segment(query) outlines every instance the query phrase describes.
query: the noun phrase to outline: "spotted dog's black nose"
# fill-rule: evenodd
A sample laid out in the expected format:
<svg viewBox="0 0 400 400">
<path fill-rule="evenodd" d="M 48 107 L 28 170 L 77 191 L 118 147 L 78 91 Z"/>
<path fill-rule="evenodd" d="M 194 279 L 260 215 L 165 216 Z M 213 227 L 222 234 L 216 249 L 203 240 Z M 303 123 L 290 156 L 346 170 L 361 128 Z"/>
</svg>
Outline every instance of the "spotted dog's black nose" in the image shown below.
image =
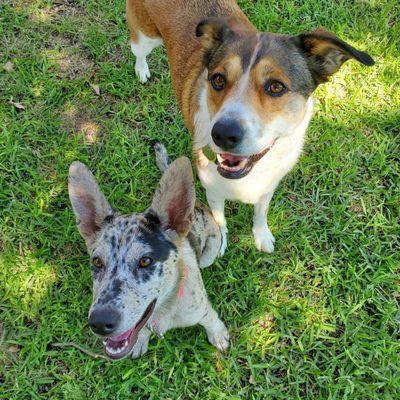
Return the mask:
<svg viewBox="0 0 400 400">
<path fill-rule="evenodd" d="M 113 333 L 117 328 L 120 321 L 121 317 L 120 313 L 114 309 L 110 308 L 100 308 L 93 310 L 89 317 L 89 325 L 93 332 L 100 335 L 109 335 Z"/>
<path fill-rule="evenodd" d="M 213 127 L 211 133 L 214 143 L 219 147 L 224 150 L 231 150 L 238 146 L 241 142 L 244 136 L 244 130 L 241 124 L 237 120 L 233 119 L 223 119 L 216 122 Z"/>
</svg>

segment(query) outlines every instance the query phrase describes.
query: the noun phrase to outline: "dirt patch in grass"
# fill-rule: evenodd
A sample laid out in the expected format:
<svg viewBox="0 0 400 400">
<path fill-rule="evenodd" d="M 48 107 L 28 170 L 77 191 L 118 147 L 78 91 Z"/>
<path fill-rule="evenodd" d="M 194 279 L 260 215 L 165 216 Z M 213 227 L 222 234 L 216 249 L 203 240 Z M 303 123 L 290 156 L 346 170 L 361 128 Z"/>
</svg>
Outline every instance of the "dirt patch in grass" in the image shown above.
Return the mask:
<svg viewBox="0 0 400 400">
<path fill-rule="evenodd" d="M 124 54 L 124 47 L 125 45 L 127 49 L 129 44 L 127 39 L 126 43 L 122 46 L 118 44 L 115 45 L 109 53 L 106 58 L 106 60 L 112 62 L 116 64 L 121 64 L 126 63 L 129 61 L 129 57 L 133 57 L 134 56 L 129 53 L 128 55 Z"/>
<path fill-rule="evenodd" d="M 65 18 L 76 18 L 84 14 L 84 9 L 74 0 L 55 0 L 50 7 L 50 5 L 43 7 L 34 8 L 30 14 L 29 19 L 37 23 L 50 22 L 50 21 Z M 21 1 L 17 1 L 19 6 L 23 5 Z"/>
<path fill-rule="evenodd" d="M 77 4 L 76 0 L 57 0 L 53 2 L 53 10 L 58 16 L 63 17 L 76 17 L 84 13 L 84 12 L 83 8 L 79 5 Z"/>
<path fill-rule="evenodd" d="M 44 54 L 50 61 L 56 65 L 58 75 L 61 77 L 65 77 L 71 80 L 82 77 L 89 77 L 96 73 L 97 69 L 95 63 L 88 56 L 84 50 L 78 44 L 80 41 L 75 38 L 67 36 L 56 35 L 50 37 L 46 44 L 46 50 L 44 50 Z"/>
<path fill-rule="evenodd" d="M 100 122 L 95 119 L 92 111 L 87 108 L 87 107 L 80 104 L 69 104 L 61 114 L 61 129 L 71 135 L 82 135 L 82 136 L 87 144 L 93 144 L 98 141 L 102 134 L 103 128 Z"/>
</svg>

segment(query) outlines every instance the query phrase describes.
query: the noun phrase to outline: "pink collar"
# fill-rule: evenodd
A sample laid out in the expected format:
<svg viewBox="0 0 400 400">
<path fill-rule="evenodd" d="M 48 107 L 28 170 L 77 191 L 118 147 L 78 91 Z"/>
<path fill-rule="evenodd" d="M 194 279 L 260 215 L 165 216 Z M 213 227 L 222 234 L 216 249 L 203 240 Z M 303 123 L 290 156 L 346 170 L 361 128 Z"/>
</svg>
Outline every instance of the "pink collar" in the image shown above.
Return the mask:
<svg viewBox="0 0 400 400">
<path fill-rule="evenodd" d="M 184 271 L 180 281 L 178 292 L 178 299 L 181 300 L 184 294 L 184 292 L 185 286 L 189 271 L 187 266 L 185 265 Z"/>
</svg>

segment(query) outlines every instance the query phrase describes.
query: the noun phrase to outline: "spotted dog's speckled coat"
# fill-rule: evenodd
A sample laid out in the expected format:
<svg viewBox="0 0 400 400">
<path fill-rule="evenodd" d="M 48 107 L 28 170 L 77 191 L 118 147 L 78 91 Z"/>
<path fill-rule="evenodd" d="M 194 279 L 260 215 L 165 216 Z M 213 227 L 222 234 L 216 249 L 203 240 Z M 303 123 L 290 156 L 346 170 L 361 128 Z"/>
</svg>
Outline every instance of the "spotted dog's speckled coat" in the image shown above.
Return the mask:
<svg viewBox="0 0 400 400">
<path fill-rule="evenodd" d="M 201 205 L 196 207 L 192 172 L 189 160 L 183 157 L 168 165 L 163 148 L 159 144 L 156 149 L 158 165 L 165 170 L 150 207 L 146 212 L 140 214 L 120 215 L 112 209 L 88 168 L 80 162 L 73 162 L 69 172 L 69 196 L 77 219 L 78 229 L 85 240 L 91 258 L 93 282 L 93 300 L 89 313 L 89 324 L 94 332 L 104 337 L 105 350 L 109 357 L 119 359 L 130 354 L 136 358 L 147 351 L 151 330 L 162 336 L 169 329 L 201 324 L 206 330 L 209 341 L 222 351 L 229 347 L 229 338 L 227 330 L 208 300 L 199 269 L 211 264 L 217 255 L 221 244 L 220 232 L 209 210 Z"/>
<path fill-rule="evenodd" d="M 274 251 L 274 238 L 268 227 L 266 213 L 273 194 L 280 181 L 296 164 L 303 146 L 304 136 L 312 114 L 313 104 L 311 96 L 318 85 L 327 81 L 347 59 L 354 59 L 366 65 L 373 65 L 373 60 L 367 53 L 357 50 L 334 35 L 324 30 L 317 30 L 297 35 L 284 35 L 258 31 L 246 17 L 234 0 L 126 0 L 126 15 L 131 34 L 131 48 L 136 57 L 136 72 L 142 83 L 151 75 L 145 58 L 155 47 L 164 43 L 167 51 L 173 87 L 187 127 L 192 132 L 199 178 L 207 192 L 207 198 L 213 214 L 223 233 L 222 254 L 226 244 L 227 227 L 224 212 L 224 200 L 237 200 L 254 205 L 253 235 L 258 249 L 268 252 Z M 208 147 L 213 152 L 215 161 L 210 161 L 203 154 L 203 149 Z"/>
</svg>

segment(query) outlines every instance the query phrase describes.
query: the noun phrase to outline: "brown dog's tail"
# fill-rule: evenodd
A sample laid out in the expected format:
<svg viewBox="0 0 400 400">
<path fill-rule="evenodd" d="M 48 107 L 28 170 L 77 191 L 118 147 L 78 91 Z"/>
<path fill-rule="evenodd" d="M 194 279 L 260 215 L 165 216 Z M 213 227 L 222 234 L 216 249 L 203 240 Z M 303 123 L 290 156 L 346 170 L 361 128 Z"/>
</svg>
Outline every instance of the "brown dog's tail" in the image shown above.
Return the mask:
<svg viewBox="0 0 400 400">
<path fill-rule="evenodd" d="M 153 144 L 153 146 L 156 157 L 156 162 L 161 172 L 165 172 L 169 166 L 170 162 L 167 151 L 164 145 L 159 142 L 157 142 Z"/>
</svg>

